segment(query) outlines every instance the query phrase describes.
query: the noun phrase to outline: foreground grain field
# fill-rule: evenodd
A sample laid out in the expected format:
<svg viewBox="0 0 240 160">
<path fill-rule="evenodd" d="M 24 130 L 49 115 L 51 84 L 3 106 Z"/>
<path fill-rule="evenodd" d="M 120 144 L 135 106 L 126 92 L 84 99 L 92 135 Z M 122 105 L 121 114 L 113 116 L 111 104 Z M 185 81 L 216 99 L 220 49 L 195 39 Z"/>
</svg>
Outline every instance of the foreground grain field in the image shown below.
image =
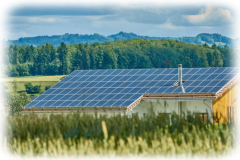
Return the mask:
<svg viewBox="0 0 240 160">
<path fill-rule="evenodd" d="M 2 79 L 2 80 L 6 87 L 7 91 L 13 91 L 13 86 L 12 82 L 15 81 L 16 81 L 17 85 L 17 91 L 24 91 L 25 89 L 24 84 L 28 82 L 32 83 L 34 85 L 40 85 L 43 92 L 44 90 L 45 92 L 45 87 L 48 86 L 52 86 L 58 82 L 59 82 L 62 77 L 64 77 L 64 75 L 60 75 L 56 76 L 34 76 L 20 77 L 16 77 L 6 78 Z"/>
<path fill-rule="evenodd" d="M 236 146 L 235 127 L 231 124 L 213 125 L 209 123 L 203 123 L 199 118 L 188 115 L 187 119 L 181 119 L 174 113 L 171 119 L 171 124 L 167 118 L 167 115 L 156 116 L 150 112 L 145 119 L 140 119 L 136 114 L 132 117 L 116 115 L 109 118 L 102 116 L 74 113 L 62 115 L 35 116 L 34 114 L 10 117 L 6 119 L 7 132 L 5 138 L 5 146 L 12 154 L 17 155 L 59 156 L 64 155 L 106 155 L 129 156 L 144 155 L 148 156 L 161 155 L 174 155 L 207 156 L 217 156 L 229 153 Z"/>
</svg>

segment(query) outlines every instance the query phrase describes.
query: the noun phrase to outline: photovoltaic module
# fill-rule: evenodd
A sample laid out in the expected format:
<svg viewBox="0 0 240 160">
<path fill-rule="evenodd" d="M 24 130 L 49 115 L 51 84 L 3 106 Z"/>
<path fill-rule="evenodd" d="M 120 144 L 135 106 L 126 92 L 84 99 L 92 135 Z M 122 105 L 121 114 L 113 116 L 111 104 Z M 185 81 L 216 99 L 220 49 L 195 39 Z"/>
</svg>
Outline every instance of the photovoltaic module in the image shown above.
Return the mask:
<svg viewBox="0 0 240 160">
<path fill-rule="evenodd" d="M 25 109 L 33 107 L 36 108 L 47 108 L 54 107 L 58 108 L 65 107 L 104 107 L 108 108 L 115 107 L 126 108 L 132 104 L 144 95 L 147 94 L 181 94 L 182 90 L 181 87 L 175 85 L 178 81 L 178 68 L 172 69 L 122 69 L 100 70 L 76 70 L 42 94 L 26 106 L 24 107 Z M 238 68 L 231 67 L 227 68 L 183 68 L 182 73 L 183 87 L 186 93 L 192 94 L 199 93 L 216 93 L 220 90 L 235 77 L 239 74 Z"/>
</svg>

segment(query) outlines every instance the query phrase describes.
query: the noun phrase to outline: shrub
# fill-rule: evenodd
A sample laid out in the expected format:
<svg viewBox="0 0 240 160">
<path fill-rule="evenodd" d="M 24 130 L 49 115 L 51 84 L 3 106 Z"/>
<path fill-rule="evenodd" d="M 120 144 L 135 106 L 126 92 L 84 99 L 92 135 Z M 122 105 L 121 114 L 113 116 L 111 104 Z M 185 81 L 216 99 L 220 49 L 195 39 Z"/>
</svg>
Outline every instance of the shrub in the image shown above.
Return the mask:
<svg viewBox="0 0 240 160">
<path fill-rule="evenodd" d="M 50 86 L 46 86 L 45 88 L 45 92 L 46 91 L 50 88 L 52 87 Z"/>
<path fill-rule="evenodd" d="M 42 86 L 39 85 L 33 86 L 32 83 L 25 83 L 25 88 L 27 93 L 39 93 L 41 91 L 40 87 Z"/>
<path fill-rule="evenodd" d="M 4 107 L 7 114 L 14 115 L 19 114 L 19 113 L 24 106 L 31 102 L 31 100 L 28 96 L 26 92 L 23 92 L 19 94 L 21 95 L 13 94 L 7 92 L 5 95 L 4 102 Z"/>
</svg>

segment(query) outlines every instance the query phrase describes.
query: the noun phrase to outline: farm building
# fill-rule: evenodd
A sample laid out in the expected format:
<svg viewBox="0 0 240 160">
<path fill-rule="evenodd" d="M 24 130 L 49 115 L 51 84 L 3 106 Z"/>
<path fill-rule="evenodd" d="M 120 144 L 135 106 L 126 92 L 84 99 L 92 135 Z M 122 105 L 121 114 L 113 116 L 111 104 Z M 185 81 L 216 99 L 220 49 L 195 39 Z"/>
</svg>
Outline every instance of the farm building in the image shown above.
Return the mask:
<svg viewBox="0 0 240 160">
<path fill-rule="evenodd" d="M 36 113 L 52 113 L 78 111 L 92 113 L 99 113 L 110 114 L 118 113 L 131 115 L 137 113 L 140 117 L 144 117 L 151 106 L 156 114 L 166 113 L 171 114 L 173 111 L 183 116 L 188 111 L 199 113 L 204 120 L 207 113 L 217 113 L 223 117 L 222 121 L 229 120 L 232 116 L 234 119 L 238 101 L 237 96 L 239 91 L 240 79 L 239 68 L 234 67 L 222 68 L 183 68 L 179 63 L 178 68 L 166 69 L 122 69 L 100 70 L 78 70 L 74 71 L 66 77 L 30 103 L 23 108 L 22 112 L 26 113 L 34 111 Z"/>
</svg>

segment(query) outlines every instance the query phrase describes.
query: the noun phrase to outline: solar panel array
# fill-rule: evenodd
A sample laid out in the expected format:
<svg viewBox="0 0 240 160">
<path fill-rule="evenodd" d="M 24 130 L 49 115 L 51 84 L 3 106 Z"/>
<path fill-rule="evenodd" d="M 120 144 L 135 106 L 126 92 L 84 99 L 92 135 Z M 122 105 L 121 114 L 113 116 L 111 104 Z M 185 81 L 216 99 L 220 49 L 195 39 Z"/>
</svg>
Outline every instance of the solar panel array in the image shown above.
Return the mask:
<svg viewBox="0 0 240 160">
<path fill-rule="evenodd" d="M 178 81 L 178 68 L 173 69 L 124 69 L 102 70 L 76 70 L 70 74 L 58 83 L 49 89 L 26 106 L 24 108 L 35 107 L 94 107 L 122 107 L 126 108 L 140 98 L 145 94 L 157 94 L 178 93 L 182 93 L 181 87 L 175 87 L 172 85 Z M 183 68 L 182 73 L 183 77 L 185 93 L 216 93 L 225 85 L 238 74 L 238 68 Z"/>
</svg>

